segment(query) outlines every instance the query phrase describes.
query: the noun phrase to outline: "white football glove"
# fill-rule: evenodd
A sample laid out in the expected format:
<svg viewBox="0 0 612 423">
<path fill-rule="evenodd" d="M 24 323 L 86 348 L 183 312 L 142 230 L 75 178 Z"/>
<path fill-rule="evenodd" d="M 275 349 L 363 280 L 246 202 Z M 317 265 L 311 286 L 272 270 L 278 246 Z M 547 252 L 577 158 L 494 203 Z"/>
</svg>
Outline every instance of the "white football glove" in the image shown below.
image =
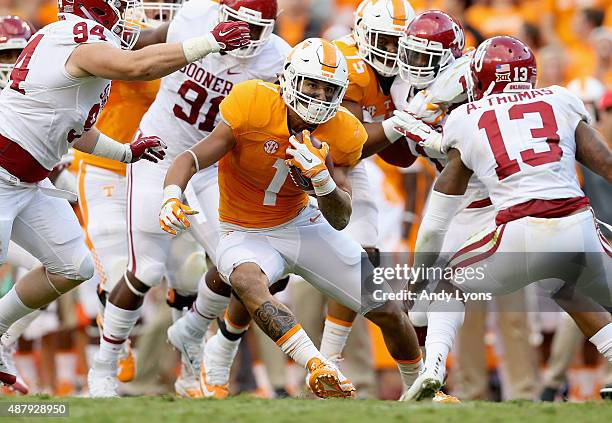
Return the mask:
<svg viewBox="0 0 612 423">
<path fill-rule="evenodd" d="M 394 130 L 409 139 L 419 144 L 425 151 L 428 157 L 433 158 L 444 158 L 445 154 L 442 150 L 442 134 L 438 132 L 427 124 L 413 115 L 404 111 L 394 110 Z"/>
<path fill-rule="evenodd" d="M 442 121 L 446 114 L 446 111 L 443 105 L 436 103 L 434 98 L 428 90 L 422 90 L 415 95 L 406 108 L 406 112 L 411 113 L 423 121 L 429 124 L 437 124 Z"/>
</svg>

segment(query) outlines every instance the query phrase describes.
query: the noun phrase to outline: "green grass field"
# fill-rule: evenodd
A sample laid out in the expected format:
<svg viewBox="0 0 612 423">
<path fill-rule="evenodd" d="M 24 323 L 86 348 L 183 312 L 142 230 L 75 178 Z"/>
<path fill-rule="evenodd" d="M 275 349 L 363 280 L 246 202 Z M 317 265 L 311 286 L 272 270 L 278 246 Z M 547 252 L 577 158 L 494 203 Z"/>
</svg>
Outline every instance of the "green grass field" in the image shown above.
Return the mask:
<svg viewBox="0 0 612 423">
<path fill-rule="evenodd" d="M 273 422 L 296 423 L 325 423 L 330 422 L 349 423 L 416 422 L 523 422 L 562 422 L 583 423 L 612 421 L 612 403 L 597 402 L 576 404 L 567 403 L 543 404 L 524 402 L 490 403 L 472 402 L 455 405 L 410 404 L 388 401 L 360 400 L 301 400 L 297 399 L 265 400 L 242 396 L 232 398 L 224 401 L 179 399 L 169 396 L 95 400 L 82 398 L 35 397 L 7 397 L 0 399 L 3 404 L 11 401 L 22 402 L 39 401 L 50 402 L 64 402 L 69 404 L 69 418 L 53 418 L 52 421 L 72 421 L 81 423 L 98 422 L 154 423 L 158 422 L 249 423 L 268 423 Z M 17 419 L 11 417 L 11 421 L 41 421 L 41 418 L 22 417 Z M 10 418 L 0 418 L 5 421 Z"/>
</svg>

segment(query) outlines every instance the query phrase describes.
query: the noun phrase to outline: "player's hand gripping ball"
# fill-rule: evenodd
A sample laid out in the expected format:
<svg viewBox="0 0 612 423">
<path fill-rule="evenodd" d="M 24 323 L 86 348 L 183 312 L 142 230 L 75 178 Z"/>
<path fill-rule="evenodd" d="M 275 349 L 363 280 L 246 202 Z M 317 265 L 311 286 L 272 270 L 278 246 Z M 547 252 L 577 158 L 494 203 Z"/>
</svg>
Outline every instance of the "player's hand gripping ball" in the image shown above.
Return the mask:
<svg viewBox="0 0 612 423">
<path fill-rule="evenodd" d="M 309 131 L 305 130 L 296 136 L 291 136 L 289 140 L 293 148 L 287 148 L 287 158 L 286 163 L 289 168 L 289 173 L 295 185 L 310 195 L 314 195 L 314 188 L 310 179 L 321 171 L 327 169 L 333 178 L 334 165 L 329 150 L 329 146 L 311 135 Z"/>
</svg>

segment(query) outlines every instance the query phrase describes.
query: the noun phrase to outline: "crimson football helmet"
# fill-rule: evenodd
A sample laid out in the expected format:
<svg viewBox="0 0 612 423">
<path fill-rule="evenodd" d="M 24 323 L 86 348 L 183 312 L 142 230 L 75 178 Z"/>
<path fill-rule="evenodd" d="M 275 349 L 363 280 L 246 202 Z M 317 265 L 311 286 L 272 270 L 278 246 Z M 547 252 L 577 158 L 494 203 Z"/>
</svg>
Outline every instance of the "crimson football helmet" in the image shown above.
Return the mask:
<svg viewBox="0 0 612 423">
<path fill-rule="evenodd" d="M 131 49 L 136 43 L 140 34 L 141 26 L 135 19 L 141 9 L 141 0 L 58 0 L 58 14 L 61 20 L 65 14 L 71 14 L 97 22 L 109 30 L 120 39 L 122 49 Z"/>
<path fill-rule="evenodd" d="M 18 16 L 0 16 L 0 89 L 4 88 L 10 79 L 10 75 L 13 69 L 16 58 L 25 47 L 32 36 L 34 32 L 30 24 Z"/>
<path fill-rule="evenodd" d="M 232 56 L 242 58 L 249 58 L 258 54 L 270 37 L 274 28 L 275 21 L 278 13 L 276 0 L 220 0 L 219 21 L 222 22 L 233 20 L 247 22 L 251 30 L 251 39 L 248 45 L 242 48 L 227 52 Z"/>
<path fill-rule="evenodd" d="M 531 49 L 523 42 L 510 36 L 497 36 L 486 40 L 480 44 L 471 60 L 471 81 L 468 93 L 471 100 L 478 100 L 489 95 L 504 92 L 513 92 L 526 90 L 534 88 L 537 80 L 537 69 L 535 56 Z"/>
<path fill-rule="evenodd" d="M 465 45 L 465 38 L 464 31 L 460 23 L 447 13 L 437 10 L 430 10 L 420 14 L 412 21 L 399 41 L 399 69 L 400 77 L 415 87 L 420 89 L 425 88 L 435 80 L 437 76 L 457 58 L 462 56 Z"/>
</svg>

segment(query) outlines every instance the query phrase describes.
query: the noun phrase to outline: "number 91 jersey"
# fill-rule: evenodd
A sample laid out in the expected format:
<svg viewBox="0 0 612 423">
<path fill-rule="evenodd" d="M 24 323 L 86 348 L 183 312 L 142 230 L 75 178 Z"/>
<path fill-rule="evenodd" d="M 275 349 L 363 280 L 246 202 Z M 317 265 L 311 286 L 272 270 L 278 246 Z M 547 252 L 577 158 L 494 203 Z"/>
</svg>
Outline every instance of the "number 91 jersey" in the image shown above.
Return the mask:
<svg viewBox="0 0 612 423">
<path fill-rule="evenodd" d="M 0 134 L 16 143 L 30 154 L 45 168 L 50 170 L 58 164 L 72 142 L 76 141 L 83 133 L 93 127 L 99 114 L 106 103 L 110 90 L 110 81 L 102 78 L 94 77 L 75 78 L 69 75 L 65 67 L 66 62 L 76 47 L 82 44 L 101 43 L 110 43 L 115 47 L 119 48 L 119 41 L 110 31 L 93 21 L 79 18 L 73 15 L 66 15 L 66 19 L 49 25 L 34 34 L 20 55 L 11 74 L 9 83 L 0 95 L 0 108 L 2 115 L 0 122 Z"/>
<path fill-rule="evenodd" d="M 578 183 L 575 167 L 575 130 L 580 120 L 589 122 L 589 115 L 581 100 L 564 88 L 557 86 L 526 91 L 491 95 L 475 102 L 465 104 L 453 111 L 444 126 L 443 150 L 454 148 L 460 151 L 462 161 L 486 187 L 497 211 L 533 200 L 553 200 L 585 196 Z"/>
<path fill-rule="evenodd" d="M 259 54 L 249 59 L 239 59 L 227 54 L 211 54 L 162 79 L 160 89 L 154 102 L 143 117 L 139 128 L 146 135 L 157 135 L 168 144 L 167 157 L 161 164 L 169 167 L 174 157 L 194 145 L 209 134 L 220 121 L 219 106 L 235 84 L 251 79 L 259 79 L 273 83 L 281 71 L 285 58 L 290 50 L 290 45 L 273 33 Z M 179 43 L 189 38 L 202 35 L 211 31 L 217 23 L 219 4 L 208 0 L 193 0 L 185 3 L 168 28 L 167 43 Z"/>
</svg>

